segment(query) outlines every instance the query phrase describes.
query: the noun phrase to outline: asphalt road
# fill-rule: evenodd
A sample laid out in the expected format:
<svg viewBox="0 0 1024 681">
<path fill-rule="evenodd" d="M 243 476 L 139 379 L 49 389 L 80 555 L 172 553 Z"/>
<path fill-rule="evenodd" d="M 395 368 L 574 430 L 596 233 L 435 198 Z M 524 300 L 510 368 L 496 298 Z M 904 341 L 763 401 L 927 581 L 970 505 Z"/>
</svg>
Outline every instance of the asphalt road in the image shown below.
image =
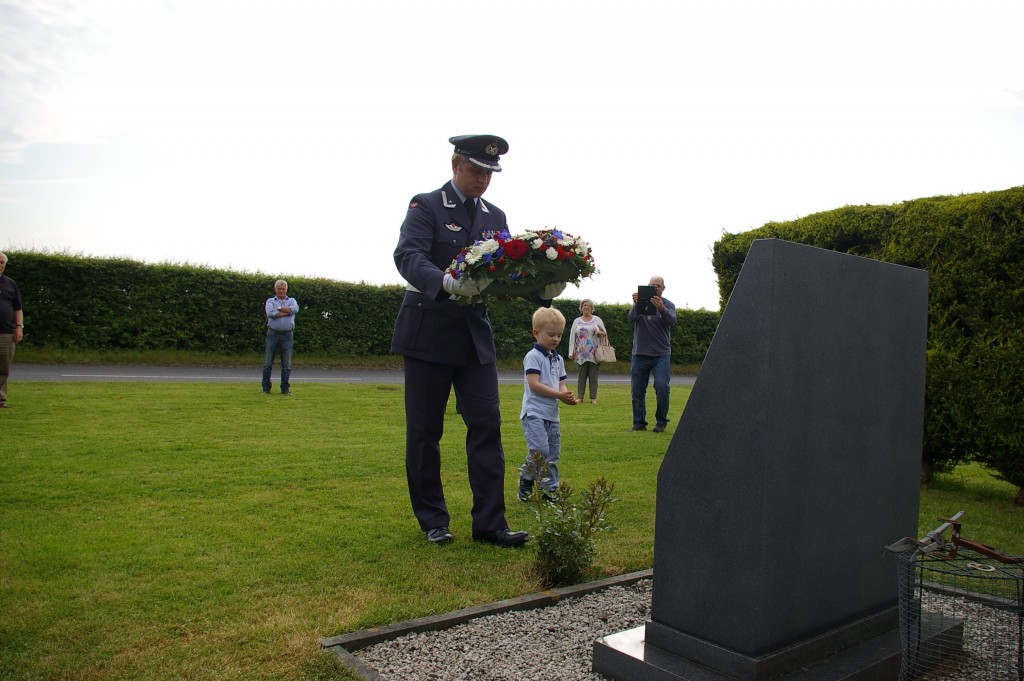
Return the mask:
<svg viewBox="0 0 1024 681">
<path fill-rule="evenodd" d="M 94 365 L 18 363 L 16 359 L 11 368 L 10 381 L 96 381 L 137 382 L 210 382 L 261 383 L 261 367 L 203 367 L 148 365 Z M 330 369 L 301 367 L 293 369 L 290 383 L 403 383 L 402 370 Z M 604 374 L 599 379 L 601 384 L 629 384 L 628 374 Z M 516 372 L 501 372 L 498 380 L 503 383 L 521 383 L 522 375 Z M 695 376 L 673 376 L 673 383 L 693 385 Z M 567 382 L 571 387 L 575 382 L 575 365 L 567 367 L 569 374 Z M 279 366 L 275 363 L 273 378 L 276 385 L 279 376 Z"/>
</svg>

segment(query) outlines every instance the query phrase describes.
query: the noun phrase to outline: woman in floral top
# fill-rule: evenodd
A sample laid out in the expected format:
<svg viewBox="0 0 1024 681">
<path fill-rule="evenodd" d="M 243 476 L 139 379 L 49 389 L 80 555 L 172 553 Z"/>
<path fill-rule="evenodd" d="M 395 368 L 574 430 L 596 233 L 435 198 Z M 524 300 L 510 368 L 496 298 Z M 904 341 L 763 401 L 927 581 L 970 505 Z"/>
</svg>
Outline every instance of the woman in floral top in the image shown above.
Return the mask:
<svg viewBox="0 0 1024 681">
<path fill-rule="evenodd" d="M 601 338 L 607 335 L 603 321 L 593 313 L 593 300 L 583 299 L 580 304 L 581 316 L 573 321 L 569 336 L 569 360 L 575 360 L 579 367 L 577 398 L 582 401 L 585 388 L 589 382 L 589 395 L 591 404 L 597 404 L 598 377 L 600 365 L 595 356 Z"/>
</svg>

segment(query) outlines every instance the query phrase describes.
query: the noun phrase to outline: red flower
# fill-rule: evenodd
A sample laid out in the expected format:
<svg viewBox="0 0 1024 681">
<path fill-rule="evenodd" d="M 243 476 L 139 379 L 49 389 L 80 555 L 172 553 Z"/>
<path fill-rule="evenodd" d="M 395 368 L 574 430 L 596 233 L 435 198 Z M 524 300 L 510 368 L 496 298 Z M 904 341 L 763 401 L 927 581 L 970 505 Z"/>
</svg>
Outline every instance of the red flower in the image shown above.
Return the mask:
<svg viewBox="0 0 1024 681">
<path fill-rule="evenodd" d="M 506 241 L 503 245 L 503 249 L 506 256 L 513 260 L 519 260 L 523 258 L 527 255 L 529 248 L 523 240 L 516 239 Z"/>
</svg>

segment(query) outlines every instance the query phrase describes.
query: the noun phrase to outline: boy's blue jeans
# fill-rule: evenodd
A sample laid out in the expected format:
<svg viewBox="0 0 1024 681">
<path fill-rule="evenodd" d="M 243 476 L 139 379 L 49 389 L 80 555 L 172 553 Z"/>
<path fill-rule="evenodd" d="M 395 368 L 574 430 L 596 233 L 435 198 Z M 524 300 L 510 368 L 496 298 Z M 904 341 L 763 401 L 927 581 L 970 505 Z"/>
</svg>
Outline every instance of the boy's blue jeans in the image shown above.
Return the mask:
<svg viewBox="0 0 1024 681">
<path fill-rule="evenodd" d="M 633 413 L 633 428 L 647 427 L 646 412 L 646 393 L 651 375 L 653 375 L 656 400 L 656 407 L 655 416 L 657 424 L 666 424 L 668 420 L 670 371 L 670 356 L 632 355 L 631 370 L 632 403 Z"/>
<path fill-rule="evenodd" d="M 543 454 L 548 466 L 547 475 L 541 482 L 540 487 L 549 491 L 557 489 L 559 484 L 558 464 L 560 457 L 560 423 L 556 421 L 550 421 L 534 416 L 527 415 L 521 419 L 523 429 L 527 444 L 527 452 L 526 459 L 520 469 L 520 477 L 527 480 L 533 480 L 533 475 L 529 471 L 530 454 L 535 451 Z"/>
</svg>

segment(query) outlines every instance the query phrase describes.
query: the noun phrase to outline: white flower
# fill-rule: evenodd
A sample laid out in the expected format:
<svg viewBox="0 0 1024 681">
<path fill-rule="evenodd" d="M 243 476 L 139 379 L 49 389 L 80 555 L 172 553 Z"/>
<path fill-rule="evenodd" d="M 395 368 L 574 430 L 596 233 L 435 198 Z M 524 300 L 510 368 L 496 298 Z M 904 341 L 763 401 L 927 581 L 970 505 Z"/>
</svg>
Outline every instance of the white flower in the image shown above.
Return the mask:
<svg viewBox="0 0 1024 681">
<path fill-rule="evenodd" d="M 478 244 L 481 254 L 493 253 L 500 247 L 497 241 L 493 239 L 489 239 Z"/>
<path fill-rule="evenodd" d="M 558 258 L 558 254 L 557 249 L 553 248 L 548 248 L 545 253 L 546 257 L 550 260 L 555 260 Z"/>
</svg>

